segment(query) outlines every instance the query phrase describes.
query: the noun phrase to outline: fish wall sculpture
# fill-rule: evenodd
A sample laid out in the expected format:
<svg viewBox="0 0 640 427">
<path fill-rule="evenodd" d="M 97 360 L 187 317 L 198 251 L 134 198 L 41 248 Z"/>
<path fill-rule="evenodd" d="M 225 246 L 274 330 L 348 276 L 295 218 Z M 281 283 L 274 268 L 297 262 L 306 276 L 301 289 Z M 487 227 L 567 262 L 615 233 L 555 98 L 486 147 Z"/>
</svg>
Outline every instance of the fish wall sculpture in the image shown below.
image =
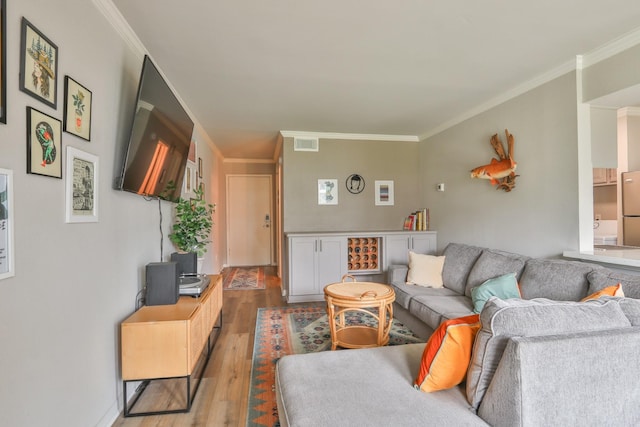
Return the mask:
<svg viewBox="0 0 640 427">
<path fill-rule="evenodd" d="M 487 179 L 490 180 L 491 184 L 497 186 L 496 189 L 501 189 L 509 193 L 515 186 L 515 180 L 518 175 L 514 174 L 518 163 L 514 159 L 514 137 L 506 128 L 505 131 L 509 151 L 505 153 L 502 142 L 496 133 L 492 136 L 490 142 L 500 159 L 492 158 L 490 163 L 475 168 L 471 170 L 471 178 Z"/>
</svg>

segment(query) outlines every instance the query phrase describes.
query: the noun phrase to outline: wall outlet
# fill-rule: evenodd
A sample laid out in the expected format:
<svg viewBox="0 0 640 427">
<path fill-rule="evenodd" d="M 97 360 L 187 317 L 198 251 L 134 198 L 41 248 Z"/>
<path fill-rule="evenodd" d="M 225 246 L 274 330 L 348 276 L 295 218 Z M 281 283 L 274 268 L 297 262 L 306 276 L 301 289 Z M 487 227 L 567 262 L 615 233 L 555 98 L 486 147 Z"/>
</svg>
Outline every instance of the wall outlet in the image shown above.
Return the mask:
<svg viewBox="0 0 640 427">
<path fill-rule="evenodd" d="M 595 214 L 595 219 L 596 221 L 600 221 L 601 219 L 601 214 Z"/>
<path fill-rule="evenodd" d="M 438 183 L 436 187 L 437 191 L 442 192 L 446 191 L 445 190 L 445 184 L 443 183 Z"/>
</svg>

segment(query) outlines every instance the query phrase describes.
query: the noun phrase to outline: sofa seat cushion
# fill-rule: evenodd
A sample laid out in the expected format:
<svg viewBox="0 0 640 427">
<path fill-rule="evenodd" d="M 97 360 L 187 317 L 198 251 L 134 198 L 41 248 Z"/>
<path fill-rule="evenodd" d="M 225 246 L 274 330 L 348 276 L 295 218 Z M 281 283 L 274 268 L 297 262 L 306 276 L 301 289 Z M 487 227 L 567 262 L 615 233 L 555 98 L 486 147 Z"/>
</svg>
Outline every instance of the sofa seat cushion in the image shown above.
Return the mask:
<svg viewBox="0 0 640 427">
<path fill-rule="evenodd" d="M 587 277 L 589 284 L 589 293 L 593 293 L 607 287 L 618 284 L 618 283 L 622 285 L 622 289 L 626 297 L 640 299 L 640 276 L 616 272 L 605 269 L 597 269 L 588 273 Z"/>
<path fill-rule="evenodd" d="M 442 254 L 445 258 L 442 274 L 444 286 L 455 291 L 460 295 L 464 294 L 468 276 L 473 266 L 483 250 L 483 248 L 457 243 L 449 243 L 445 248 Z"/>
<path fill-rule="evenodd" d="M 459 296 L 456 292 L 446 288 L 432 288 L 410 285 L 403 283 L 394 282 L 391 286 L 393 287 L 396 294 L 396 298 L 395 301 L 404 308 L 408 309 L 411 299 L 417 296 Z"/>
<path fill-rule="evenodd" d="M 466 316 L 473 314 L 473 305 L 471 299 L 461 295 L 453 296 L 436 296 L 422 295 L 420 296 L 415 296 L 410 302 L 408 309 L 410 313 L 425 323 L 434 330 L 445 320 Z"/>
<path fill-rule="evenodd" d="M 523 299 L 545 298 L 558 301 L 579 301 L 589 294 L 588 290 L 589 284 L 587 276 L 590 272 L 599 267 L 592 264 L 575 261 L 540 259 L 530 259 L 526 264 L 519 282 Z"/>
<path fill-rule="evenodd" d="M 507 252 L 491 250 L 486 249 L 482 253 L 469 274 L 465 290 L 465 295 L 471 298 L 471 289 L 482 284 L 486 281 L 510 273 L 515 273 L 517 279 L 525 266 L 525 263 L 529 258 L 525 256 Z"/>
<path fill-rule="evenodd" d="M 523 300 L 517 299 L 503 300 L 493 297 L 486 303 L 480 317 L 482 327 L 476 336 L 466 383 L 467 396 L 473 408 L 478 408 L 490 383 L 510 337 L 519 336 L 526 337 L 555 335 L 631 327 L 630 322 L 617 301 L 613 300 L 601 299 L 584 302 L 559 302 L 545 299 Z"/>
<path fill-rule="evenodd" d="M 485 422 L 470 411 L 461 386 L 435 393 L 427 394 L 414 389 L 413 381 L 419 368 L 425 343 L 366 349 L 331 351 L 298 355 L 285 356 L 278 361 L 276 369 L 276 392 L 281 426 L 366 426 L 375 427 L 425 425 L 487 426 Z"/>
</svg>

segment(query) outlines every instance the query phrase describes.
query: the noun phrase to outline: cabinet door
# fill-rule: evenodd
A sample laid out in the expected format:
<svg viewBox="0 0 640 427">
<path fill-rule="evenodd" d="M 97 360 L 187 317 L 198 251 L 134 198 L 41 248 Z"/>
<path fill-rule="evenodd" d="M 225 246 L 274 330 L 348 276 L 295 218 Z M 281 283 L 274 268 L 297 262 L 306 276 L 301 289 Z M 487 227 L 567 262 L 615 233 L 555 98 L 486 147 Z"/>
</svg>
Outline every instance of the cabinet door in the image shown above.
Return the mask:
<svg viewBox="0 0 640 427">
<path fill-rule="evenodd" d="M 317 270 L 317 285 L 316 294 L 322 294 L 325 286 L 332 283 L 340 282 L 342 278 L 347 272 L 348 257 L 347 242 L 347 237 L 324 237 L 319 240 L 317 256 L 318 257 Z"/>
<path fill-rule="evenodd" d="M 410 235 L 406 232 L 401 234 L 391 234 L 386 236 L 384 244 L 385 258 L 384 262 L 385 270 L 391 265 L 397 264 L 404 265 L 408 265 L 408 252 L 410 249 Z"/>
<path fill-rule="evenodd" d="M 308 295 L 317 294 L 317 258 L 316 254 L 318 242 L 316 237 L 292 237 L 289 241 L 289 289 L 290 295 Z"/>
<path fill-rule="evenodd" d="M 411 236 L 411 242 L 410 246 L 412 251 L 416 253 L 423 254 L 435 254 L 437 247 L 436 236 L 432 234 L 416 234 Z"/>
</svg>

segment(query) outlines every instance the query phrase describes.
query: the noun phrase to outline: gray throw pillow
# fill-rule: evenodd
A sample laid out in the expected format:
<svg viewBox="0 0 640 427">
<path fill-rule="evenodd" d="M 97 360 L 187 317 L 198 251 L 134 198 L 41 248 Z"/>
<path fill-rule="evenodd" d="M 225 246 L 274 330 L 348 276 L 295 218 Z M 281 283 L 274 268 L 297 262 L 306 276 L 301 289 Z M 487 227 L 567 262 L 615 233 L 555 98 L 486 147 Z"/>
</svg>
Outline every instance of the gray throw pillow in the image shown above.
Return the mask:
<svg viewBox="0 0 640 427">
<path fill-rule="evenodd" d="M 483 251 L 471 270 L 468 277 L 465 292 L 466 296 L 471 297 L 471 289 L 482 284 L 486 281 L 510 273 L 515 273 L 518 279 L 528 257 L 522 255 L 499 251 L 491 250 L 488 249 Z"/>
<path fill-rule="evenodd" d="M 636 275 L 621 273 L 605 269 L 591 271 L 587 276 L 589 284 L 589 295 L 606 287 L 621 284 L 625 297 L 630 298 L 640 299 L 640 276 Z"/>
</svg>

